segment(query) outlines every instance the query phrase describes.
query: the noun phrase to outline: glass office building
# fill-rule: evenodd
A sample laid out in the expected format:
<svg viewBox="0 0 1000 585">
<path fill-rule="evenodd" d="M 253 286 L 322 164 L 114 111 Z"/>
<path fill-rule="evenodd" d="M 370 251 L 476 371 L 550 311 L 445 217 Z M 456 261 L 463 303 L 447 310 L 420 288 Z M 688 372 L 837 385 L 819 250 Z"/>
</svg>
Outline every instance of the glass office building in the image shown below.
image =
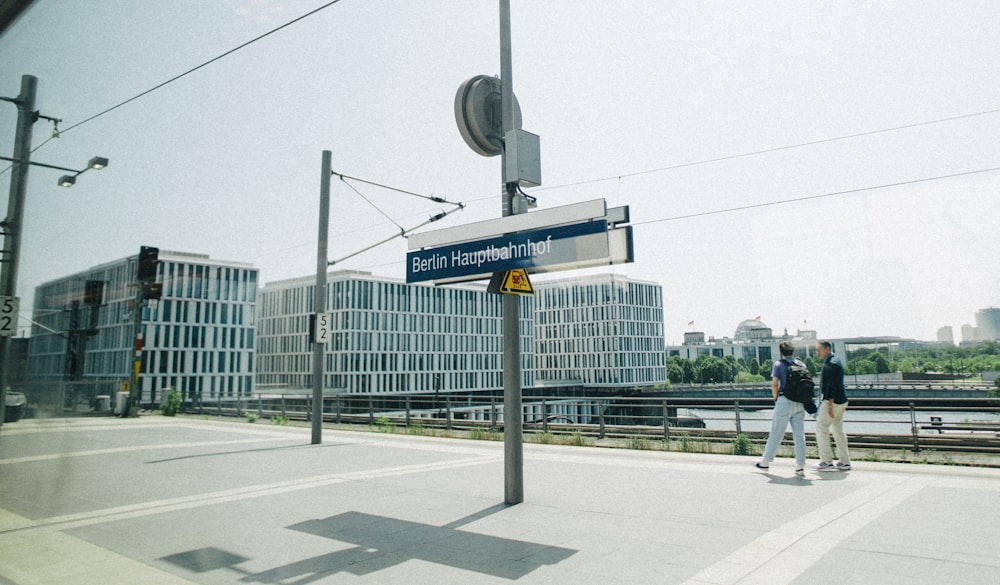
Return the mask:
<svg viewBox="0 0 1000 585">
<path fill-rule="evenodd" d="M 484 391 L 502 389 L 502 317 L 500 296 L 488 294 L 484 285 L 446 286 L 415 285 L 362 272 L 342 271 L 328 274 L 326 306 L 333 319 L 334 329 L 331 341 L 326 345 L 323 388 L 330 392 L 363 393 Z M 315 302 L 315 276 L 269 283 L 261 289 L 256 366 L 258 390 L 311 388 L 313 349 L 309 333 Z M 522 383 L 525 388 L 534 384 L 533 331 L 531 325 L 534 299 L 521 297 L 521 311 L 521 357 Z"/>
<path fill-rule="evenodd" d="M 631 280 L 622 275 L 606 274 L 553 280 L 535 284 L 537 298 L 534 317 L 536 352 L 536 379 L 540 384 L 563 385 L 603 388 L 657 385 L 665 383 L 666 377 L 662 287 L 654 283 Z"/>
<path fill-rule="evenodd" d="M 33 328 L 29 346 L 29 364 L 34 379 L 93 380 L 129 380 L 134 366 L 136 321 L 138 318 L 143 339 L 139 380 L 142 390 L 141 404 L 159 404 L 168 389 L 177 389 L 185 400 L 227 398 L 249 395 L 253 389 L 255 335 L 254 331 L 258 283 L 258 269 L 246 263 L 213 260 L 209 256 L 160 250 L 156 278 L 163 286 L 161 299 L 136 305 L 137 293 L 136 282 L 137 256 L 128 257 L 40 285 L 35 291 Z M 94 283 L 101 283 L 99 298 L 94 298 Z"/>
</svg>

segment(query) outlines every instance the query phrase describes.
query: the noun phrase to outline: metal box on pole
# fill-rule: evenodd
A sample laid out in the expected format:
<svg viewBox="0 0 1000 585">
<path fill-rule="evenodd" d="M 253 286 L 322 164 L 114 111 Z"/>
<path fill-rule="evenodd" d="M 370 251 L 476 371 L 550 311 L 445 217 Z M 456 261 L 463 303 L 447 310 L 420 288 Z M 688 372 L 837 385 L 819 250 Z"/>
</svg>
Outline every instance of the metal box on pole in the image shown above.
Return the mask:
<svg viewBox="0 0 1000 585">
<path fill-rule="evenodd" d="M 540 154 L 540 141 L 539 136 L 520 129 L 512 129 L 505 134 L 505 176 L 508 183 L 516 182 L 522 187 L 535 187 L 541 185 Z"/>
</svg>

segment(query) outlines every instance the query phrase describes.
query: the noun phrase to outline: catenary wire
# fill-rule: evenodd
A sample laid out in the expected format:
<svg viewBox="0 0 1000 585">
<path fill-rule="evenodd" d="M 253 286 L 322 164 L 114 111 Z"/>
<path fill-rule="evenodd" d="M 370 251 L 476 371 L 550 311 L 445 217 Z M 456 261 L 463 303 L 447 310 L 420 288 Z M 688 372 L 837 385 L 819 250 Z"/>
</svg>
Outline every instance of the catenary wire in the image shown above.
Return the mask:
<svg viewBox="0 0 1000 585">
<path fill-rule="evenodd" d="M 317 8 L 244 43 L 184 72 L 169 79 L 120 103 L 68 127 L 60 132 L 64 133 L 79 127 L 159 89 L 190 74 L 253 44 L 260 40 L 338 3 L 341 0 L 332 0 Z"/>
<path fill-rule="evenodd" d="M 390 222 L 402 231 L 405 231 L 403 227 L 385 212 L 376 205 L 368 198 L 352 185 L 344 180 L 344 176 L 341 176 L 341 181 L 356 194 Z"/>
<path fill-rule="evenodd" d="M 453 211 L 464 209 L 465 205 L 460 202 L 451 202 L 439 197 L 425 195 L 382 184 L 367 180 L 349 176 L 334 172 L 332 173 L 339 177 L 343 183 L 371 206 L 400 230 L 400 235 L 404 236 L 415 228 L 407 229 L 403 227 L 385 212 L 377 206 L 373 202 L 347 181 L 349 179 L 401 193 L 436 202 L 448 204 L 456 207 L 449 211 L 435 216 L 429 221 L 421 225 L 421 226 L 446 216 Z"/>
<path fill-rule="evenodd" d="M 393 191 L 429 200 L 434 202 L 455 205 L 460 207 L 464 204 L 449 201 L 441 197 L 424 195 L 364 179 L 359 178 L 346 175 L 334 171 L 333 174 L 339 177 L 344 183 L 348 179 Z"/>
<path fill-rule="evenodd" d="M 355 252 L 336 260 L 328 261 L 328 265 L 334 265 L 361 254 L 391 241 L 398 237 L 405 237 L 410 233 L 422 227 L 439 220 L 454 212 L 462 210 L 464 207 L 455 207 L 453 209 L 441 212 L 431 217 L 427 220 L 409 229 L 400 228 L 402 232 L 393 235 Z"/>
<path fill-rule="evenodd" d="M 896 182 L 833 192 L 787 199 L 782 200 L 688 214 L 666 218 L 662 218 L 636 222 L 630 224 L 636 226 L 667 222 L 721 214 L 805 201 L 860 193 L 902 186 L 918 184 L 1000 171 L 1000 167 L 989 168 Z M 338 263 L 358 255 L 363 252 L 390 241 L 400 235 L 395 235 L 364 250 L 352 254 L 337 261 Z M 406 233 L 411 232 L 428 223 L 434 219 L 410 229 Z M 400 262 L 390 262 L 377 266 L 385 266 L 397 264 Z"/>
<path fill-rule="evenodd" d="M 854 194 L 883 189 L 923 183 L 1000 171 L 1000 167 L 993 167 L 984 169 L 910 180 L 820 194 L 795 198 L 702 212 L 637 222 L 633 222 L 632 225 L 643 225 L 694 218 L 772 206 L 838 196 Z"/>
<path fill-rule="evenodd" d="M 644 175 L 703 165 L 804 147 L 851 139 L 883 133 L 937 124 L 988 115 L 1000 113 L 1000 108 L 986 111 L 959 115 L 939 119 L 868 131 L 847 135 L 822 139 L 801 143 L 718 157 L 653 169 L 644 170 L 601 178 L 591 179 L 566 184 L 534 188 L 532 192 L 563 188 Z"/>
</svg>

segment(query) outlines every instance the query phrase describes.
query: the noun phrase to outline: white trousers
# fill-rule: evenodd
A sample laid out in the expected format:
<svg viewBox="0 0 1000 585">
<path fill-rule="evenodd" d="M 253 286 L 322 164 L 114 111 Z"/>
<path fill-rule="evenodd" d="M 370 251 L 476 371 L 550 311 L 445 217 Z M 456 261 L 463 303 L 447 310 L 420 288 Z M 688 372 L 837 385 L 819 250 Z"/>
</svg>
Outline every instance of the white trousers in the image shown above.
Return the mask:
<svg viewBox="0 0 1000 585">
<path fill-rule="evenodd" d="M 829 400 L 825 400 L 819 404 L 816 421 L 816 437 L 820 460 L 826 462 L 833 462 L 833 456 L 830 439 L 831 431 L 836 443 L 836 453 L 840 462 L 846 464 L 851 463 L 847 441 L 843 426 L 843 419 L 848 403 L 836 404 Z M 831 405 L 833 414 L 830 414 Z"/>
</svg>

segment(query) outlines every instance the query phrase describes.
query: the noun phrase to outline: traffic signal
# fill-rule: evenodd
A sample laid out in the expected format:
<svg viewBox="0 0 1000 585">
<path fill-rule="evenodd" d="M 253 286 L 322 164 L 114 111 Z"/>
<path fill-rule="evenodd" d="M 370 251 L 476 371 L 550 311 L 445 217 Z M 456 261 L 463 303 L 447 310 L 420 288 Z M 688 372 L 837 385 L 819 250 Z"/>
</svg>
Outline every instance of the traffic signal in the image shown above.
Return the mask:
<svg viewBox="0 0 1000 585">
<path fill-rule="evenodd" d="M 142 282 L 142 297 L 146 300 L 157 300 L 161 299 L 163 292 L 163 284 L 158 282 Z"/>
<path fill-rule="evenodd" d="M 159 249 L 155 247 L 142 246 L 140 249 L 136 277 L 138 281 L 150 282 L 155 280 L 158 263 L 158 255 Z"/>
<path fill-rule="evenodd" d="M 103 297 L 104 281 L 89 280 L 85 282 L 84 304 L 91 306 L 100 306 L 103 302 Z"/>
</svg>

